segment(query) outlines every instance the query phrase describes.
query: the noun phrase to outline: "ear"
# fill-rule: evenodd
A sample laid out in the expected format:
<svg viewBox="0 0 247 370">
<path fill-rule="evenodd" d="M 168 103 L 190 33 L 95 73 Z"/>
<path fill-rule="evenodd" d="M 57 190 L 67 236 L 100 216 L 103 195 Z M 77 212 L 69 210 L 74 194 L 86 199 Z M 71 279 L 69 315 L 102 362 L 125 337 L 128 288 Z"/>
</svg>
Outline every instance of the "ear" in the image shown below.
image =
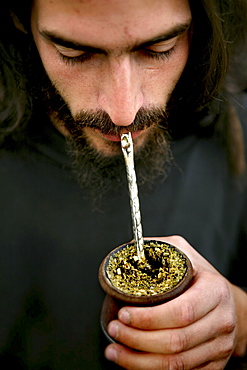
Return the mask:
<svg viewBox="0 0 247 370">
<path fill-rule="evenodd" d="M 10 15 L 16 28 L 22 32 L 26 34 L 28 33 L 26 29 L 25 28 L 22 23 L 16 15 L 11 9 L 10 11 Z"/>
</svg>

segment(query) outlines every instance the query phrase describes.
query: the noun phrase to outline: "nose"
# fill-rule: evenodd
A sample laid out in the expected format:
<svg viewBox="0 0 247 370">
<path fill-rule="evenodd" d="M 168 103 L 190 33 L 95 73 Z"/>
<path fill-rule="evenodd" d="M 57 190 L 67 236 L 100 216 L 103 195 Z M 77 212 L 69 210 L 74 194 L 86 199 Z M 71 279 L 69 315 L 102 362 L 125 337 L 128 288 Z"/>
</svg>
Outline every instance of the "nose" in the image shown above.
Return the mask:
<svg viewBox="0 0 247 370">
<path fill-rule="evenodd" d="M 128 126 L 134 121 L 136 114 L 143 104 L 143 94 L 142 94 L 140 77 L 135 67 L 131 65 L 131 61 L 128 55 L 110 60 L 102 76 L 102 80 L 100 85 L 99 100 L 99 104 L 102 109 L 108 113 L 113 123 L 118 126 Z"/>
</svg>

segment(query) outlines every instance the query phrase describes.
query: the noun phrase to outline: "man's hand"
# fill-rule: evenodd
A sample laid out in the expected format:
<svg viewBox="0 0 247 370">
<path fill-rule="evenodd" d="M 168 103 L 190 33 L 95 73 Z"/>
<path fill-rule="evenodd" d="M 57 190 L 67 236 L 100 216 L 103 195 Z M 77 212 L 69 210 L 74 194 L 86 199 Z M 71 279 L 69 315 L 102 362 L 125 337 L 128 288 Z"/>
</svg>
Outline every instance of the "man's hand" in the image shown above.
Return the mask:
<svg viewBox="0 0 247 370">
<path fill-rule="evenodd" d="M 111 322 L 108 329 L 110 335 L 122 344 L 110 344 L 106 350 L 106 357 L 110 360 L 115 362 L 124 368 L 134 370 L 140 370 L 179 369 L 183 370 L 192 369 L 224 369 L 231 355 L 241 356 L 245 353 L 247 342 L 247 294 L 239 288 L 232 285 L 220 274 L 181 237 L 174 236 L 163 238 L 151 238 L 164 241 L 176 246 L 187 254 L 191 261 L 194 269 L 194 278 L 191 287 L 181 295 L 173 300 L 158 306 L 141 308 L 133 307 L 124 307 L 119 311 L 118 320 Z"/>
</svg>

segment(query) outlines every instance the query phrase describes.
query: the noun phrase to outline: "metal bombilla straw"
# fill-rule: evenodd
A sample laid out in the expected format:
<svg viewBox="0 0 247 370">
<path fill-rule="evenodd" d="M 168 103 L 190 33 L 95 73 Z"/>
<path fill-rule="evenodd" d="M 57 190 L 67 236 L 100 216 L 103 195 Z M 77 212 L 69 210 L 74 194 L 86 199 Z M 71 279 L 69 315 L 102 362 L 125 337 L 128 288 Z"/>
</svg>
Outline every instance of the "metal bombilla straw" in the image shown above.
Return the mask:
<svg viewBox="0 0 247 370">
<path fill-rule="evenodd" d="M 145 259 L 143 244 L 144 244 L 143 240 L 141 220 L 140 206 L 139 204 L 138 191 L 136 179 L 136 175 L 134 165 L 134 151 L 132 137 L 130 132 L 125 134 L 121 134 L 121 143 L 122 151 L 124 156 L 126 167 L 128 185 L 129 189 L 130 201 L 132 224 L 135 243 L 137 251 L 137 256 L 140 261 Z"/>
</svg>

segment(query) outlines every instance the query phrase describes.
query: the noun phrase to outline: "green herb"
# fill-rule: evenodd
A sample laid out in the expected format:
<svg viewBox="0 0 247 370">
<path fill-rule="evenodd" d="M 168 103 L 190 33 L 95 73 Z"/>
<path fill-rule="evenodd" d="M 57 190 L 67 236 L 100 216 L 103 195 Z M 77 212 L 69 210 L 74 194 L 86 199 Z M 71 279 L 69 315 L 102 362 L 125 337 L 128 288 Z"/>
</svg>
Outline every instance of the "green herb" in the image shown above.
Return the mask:
<svg viewBox="0 0 247 370">
<path fill-rule="evenodd" d="M 186 264 L 186 260 L 182 254 L 173 247 L 165 243 L 157 242 L 152 242 L 147 245 L 147 241 L 144 245 L 145 259 L 139 260 L 136 254 L 136 249 L 134 245 L 129 245 L 117 252 L 112 256 L 110 257 L 107 269 L 107 274 L 113 286 L 125 293 L 137 296 L 143 296 L 160 294 L 170 290 L 176 286 L 183 278 L 187 269 Z"/>
</svg>

